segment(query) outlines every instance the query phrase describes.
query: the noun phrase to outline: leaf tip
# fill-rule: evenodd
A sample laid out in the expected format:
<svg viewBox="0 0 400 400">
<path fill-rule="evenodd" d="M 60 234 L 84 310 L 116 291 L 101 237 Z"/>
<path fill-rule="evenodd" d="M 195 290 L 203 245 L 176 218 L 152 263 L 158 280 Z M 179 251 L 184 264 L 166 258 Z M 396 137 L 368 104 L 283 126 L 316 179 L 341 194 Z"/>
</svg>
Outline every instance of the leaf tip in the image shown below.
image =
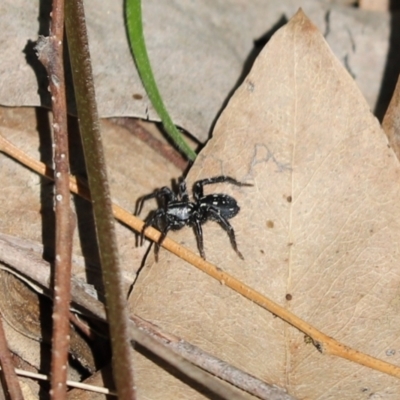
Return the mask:
<svg viewBox="0 0 400 400">
<path fill-rule="evenodd" d="M 308 32 L 312 33 L 317 32 L 319 32 L 318 28 L 314 25 L 304 12 L 302 8 L 300 7 L 296 13 L 291 19 L 288 23 L 288 25 L 292 25 L 296 27 L 301 29 L 304 33 Z"/>
</svg>

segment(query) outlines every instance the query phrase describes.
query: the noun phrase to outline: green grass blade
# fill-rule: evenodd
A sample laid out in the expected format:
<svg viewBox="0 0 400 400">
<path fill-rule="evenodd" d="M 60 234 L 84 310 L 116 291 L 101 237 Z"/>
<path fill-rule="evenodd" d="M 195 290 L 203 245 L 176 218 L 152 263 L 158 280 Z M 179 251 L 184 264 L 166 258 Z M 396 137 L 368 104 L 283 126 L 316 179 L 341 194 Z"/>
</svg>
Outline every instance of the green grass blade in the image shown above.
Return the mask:
<svg viewBox="0 0 400 400">
<path fill-rule="evenodd" d="M 141 5 L 141 0 L 126 0 L 125 5 L 125 9 L 128 33 L 132 52 L 134 56 L 137 68 L 143 84 L 153 106 L 160 117 L 165 130 L 177 146 L 186 156 L 191 162 L 196 158 L 196 154 L 188 145 L 184 140 L 181 134 L 176 127 L 168 113 L 160 95 L 151 67 L 145 44 L 143 32 Z"/>
</svg>

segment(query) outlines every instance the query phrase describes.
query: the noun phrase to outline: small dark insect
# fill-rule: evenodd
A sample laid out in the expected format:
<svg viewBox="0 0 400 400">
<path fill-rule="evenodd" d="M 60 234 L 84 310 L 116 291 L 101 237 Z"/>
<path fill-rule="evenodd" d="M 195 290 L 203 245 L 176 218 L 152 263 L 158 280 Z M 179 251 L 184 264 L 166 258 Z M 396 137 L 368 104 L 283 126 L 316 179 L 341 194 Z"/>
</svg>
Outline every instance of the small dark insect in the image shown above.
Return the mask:
<svg viewBox="0 0 400 400">
<path fill-rule="evenodd" d="M 154 226 L 162 232 L 161 236 L 157 244 L 156 251 L 157 258 L 158 248 L 165 238 L 169 230 L 178 230 L 187 225 L 193 227 L 196 237 L 198 247 L 201 257 L 205 259 L 203 240 L 202 224 L 209 220 L 216 221 L 228 234 L 232 247 L 241 259 L 244 259 L 237 246 L 234 229 L 227 220 L 237 215 L 240 209 L 235 199 L 227 194 L 216 194 L 204 195 L 203 187 L 206 185 L 225 182 L 239 186 L 253 186 L 250 184 L 242 183 L 228 176 L 218 176 L 216 177 L 200 180 L 194 183 L 193 188 L 193 201 L 190 202 L 185 181 L 180 182 L 178 194 L 174 193 L 170 188 L 166 187 L 157 190 L 150 194 L 143 197 L 138 201 L 136 214 L 139 214 L 145 201 L 152 198 L 156 198 L 159 202 L 160 208 L 153 212 L 146 221 L 141 234 L 143 241 L 144 231 L 149 226 Z"/>
</svg>

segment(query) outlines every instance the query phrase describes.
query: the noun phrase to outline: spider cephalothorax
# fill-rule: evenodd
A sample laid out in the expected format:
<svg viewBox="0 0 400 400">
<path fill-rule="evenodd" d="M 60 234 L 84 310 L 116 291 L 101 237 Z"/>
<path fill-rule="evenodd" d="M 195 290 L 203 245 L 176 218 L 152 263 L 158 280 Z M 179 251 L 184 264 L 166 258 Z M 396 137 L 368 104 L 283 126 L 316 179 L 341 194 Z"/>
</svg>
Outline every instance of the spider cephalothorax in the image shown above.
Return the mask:
<svg viewBox="0 0 400 400">
<path fill-rule="evenodd" d="M 187 225 L 193 227 L 196 236 L 198 247 L 201 257 L 205 258 L 203 238 L 202 224 L 209 220 L 217 221 L 227 233 L 230 239 L 231 245 L 239 257 L 244 259 L 237 246 L 234 229 L 227 220 L 238 214 L 240 209 L 235 199 L 227 194 L 214 194 L 204 195 L 203 189 L 204 185 L 226 182 L 239 186 L 253 186 L 250 184 L 242 183 L 228 176 L 219 176 L 201 180 L 194 183 L 193 188 L 193 201 L 190 202 L 185 181 L 180 182 L 178 194 L 174 193 L 170 188 L 166 187 L 157 190 L 152 193 L 141 198 L 138 203 L 137 214 L 141 211 L 144 201 L 153 198 L 157 198 L 160 204 L 160 208 L 153 212 L 146 221 L 142 231 L 142 237 L 147 226 L 154 226 L 162 232 L 161 236 L 158 242 L 158 246 L 162 243 L 169 230 L 178 230 Z"/>
</svg>

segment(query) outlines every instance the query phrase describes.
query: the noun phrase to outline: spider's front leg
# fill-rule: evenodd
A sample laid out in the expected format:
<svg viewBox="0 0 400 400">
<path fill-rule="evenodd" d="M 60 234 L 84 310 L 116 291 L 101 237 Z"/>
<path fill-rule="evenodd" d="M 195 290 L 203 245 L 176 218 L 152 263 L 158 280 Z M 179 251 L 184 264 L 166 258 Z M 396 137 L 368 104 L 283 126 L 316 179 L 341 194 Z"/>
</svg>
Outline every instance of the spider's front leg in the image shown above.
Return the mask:
<svg viewBox="0 0 400 400">
<path fill-rule="evenodd" d="M 171 226 L 166 219 L 166 214 L 164 209 L 159 209 L 144 223 L 141 233 L 141 245 L 143 245 L 144 237 L 145 230 L 150 226 L 154 226 L 158 230 L 162 233 L 161 234 L 157 242 L 155 242 L 155 260 L 158 261 L 158 257 L 159 249 L 167 234 L 171 228 Z M 160 226 L 160 221 L 164 218 L 164 227 Z"/>
<path fill-rule="evenodd" d="M 143 226 L 140 234 L 141 242 L 140 244 L 143 245 L 144 239 L 144 234 L 147 227 L 152 226 L 156 227 L 159 231 L 160 229 L 160 225 L 159 223 L 160 219 L 165 218 L 165 213 L 164 209 L 159 209 L 150 215 L 150 216 L 145 222 Z"/>
<path fill-rule="evenodd" d="M 176 198 L 175 194 L 167 187 L 163 187 L 158 189 L 153 192 L 138 199 L 134 215 L 139 215 L 142 210 L 145 201 L 149 200 L 153 198 L 157 198 L 157 200 L 163 200 L 165 206 L 171 201 L 175 200 Z M 165 218 L 165 212 L 164 208 L 159 208 L 151 215 L 147 218 L 144 224 L 140 233 L 140 244 L 142 247 L 144 240 L 144 233 L 147 227 L 150 226 L 156 225 L 157 229 L 159 229 L 159 219 L 163 217 Z"/>
<path fill-rule="evenodd" d="M 229 183 L 238 186 L 254 186 L 251 184 L 247 183 L 243 183 L 231 177 L 223 175 L 219 176 L 203 179 L 196 182 L 195 183 L 193 187 L 193 197 L 195 198 L 196 202 L 204 196 L 204 191 L 203 189 L 205 185 L 228 182 Z"/>
<path fill-rule="evenodd" d="M 177 199 L 175 194 L 170 188 L 166 187 L 162 187 L 162 188 L 155 190 L 154 192 L 144 196 L 138 199 L 134 215 L 139 215 L 142 210 L 145 201 L 146 201 L 153 198 L 162 199 L 163 199 L 165 204 L 167 204 L 172 201 Z"/>
</svg>

